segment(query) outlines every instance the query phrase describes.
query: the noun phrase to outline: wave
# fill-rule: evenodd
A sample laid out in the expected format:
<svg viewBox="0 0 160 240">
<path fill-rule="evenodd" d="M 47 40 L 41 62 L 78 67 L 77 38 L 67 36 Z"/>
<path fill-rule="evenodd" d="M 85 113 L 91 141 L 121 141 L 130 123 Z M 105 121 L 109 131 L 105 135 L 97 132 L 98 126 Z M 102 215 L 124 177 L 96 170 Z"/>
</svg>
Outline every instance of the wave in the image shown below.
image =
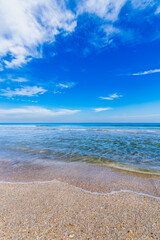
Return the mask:
<svg viewBox="0 0 160 240">
<path fill-rule="evenodd" d="M 106 132 L 125 133 L 133 134 L 150 133 L 160 133 L 160 130 L 155 129 L 153 128 L 152 130 L 144 129 L 136 129 L 138 128 L 132 129 L 124 129 L 108 128 L 102 128 L 104 129 L 100 128 L 60 128 L 56 127 L 58 128 L 53 127 L 51 128 L 50 126 L 50 130 L 55 131 L 62 131 L 66 132 L 67 131 L 73 131 L 77 132 L 81 131 L 84 132 L 82 131 L 99 132 Z"/>
<path fill-rule="evenodd" d="M 72 158 L 66 162 L 70 162 L 79 161 L 89 163 L 100 165 L 105 167 L 109 167 L 115 169 L 124 171 L 128 172 L 144 174 L 158 176 L 159 178 L 160 174 L 160 171 L 158 170 L 142 168 L 127 164 L 123 163 L 113 160 L 105 158 L 92 157 L 88 156 L 78 156 L 74 158 Z"/>
<path fill-rule="evenodd" d="M 22 154 L 18 156 L 18 161 L 16 155 L 14 156 L 13 160 L 9 161 L 15 163 L 14 159 L 15 160 L 19 162 L 19 164 L 25 164 L 26 161 L 32 161 L 33 164 L 40 160 L 40 163 L 44 165 L 48 165 L 48 163 L 52 164 L 55 161 L 71 162 L 83 162 L 100 165 L 105 167 L 109 167 L 114 169 L 121 170 L 129 172 L 140 173 L 160 176 L 160 170 L 152 169 L 154 168 L 150 166 L 145 168 L 138 167 L 138 164 L 151 162 L 153 160 L 148 160 L 144 161 L 144 159 L 140 162 L 137 164 L 135 160 L 135 164 L 131 165 L 128 160 L 122 159 L 122 162 L 121 160 L 104 157 L 92 154 L 90 150 L 86 155 L 84 151 L 84 153 L 80 154 L 77 152 L 69 151 L 68 152 L 53 150 L 45 148 L 43 149 L 24 147 L 16 147 L 10 146 L 12 147 L 7 147 L 6 151 L 8 154 L 8 150 L 11 150 L 10 156 L 13 156 L 14 153 L 12 151 L 16 150 L 14 151 L 22 152 Z M 87 152 L 90 147 L 89 147 L 80 146 L 80 150 L 86 150 L 87 148 Z M 26 154 L 30 154 L 28 155 L 23 155 L 23 153 Z M 78 152 L 78 147 L 76 147 L 76 149 Z M 150 142 L 147 143 L 150 145 Z M 125 163 L 126 161 L 127 160 L 127 163 Z"/>
<path fill-rule="evenodd" d="M 42 184 L 51 183 L 53 182 L 62 183 L 66 185 L 68 185 L 77 189 L 86 193 L 92 194 L 95 195 L 107 196 L 120 193 L 134 193 L 134 194 L 143 196 L 152 198 L 160 200 L 160 197 L 155 196 L 148 194 L 140 192 L 138 192 L 126 189 L 122 189 L 118 191 L 112 191 L 107 193 L 99 192 L 94 192 L 87 190 L 84 189 L 68 183 L 57 180 L 53 179 L 55 180 L 45 181 L 40 181 L 24 182 L 14 182 L 0 181 L 1 184 L 11 184 L 15 185 L 19 184 L 22 185 L 27 184 L 25 185 L 32 184 L 37 184 L 35 183 Z"/>
<path fill-rule="evenodd" d="M 34 131 L 42 131 L 42 132 L 46 130 L 53 131 L 70 132 L 86 132 L 84 131 L 93 132 L 102 132 L 115 133 L 138 134 L 153 134 L 159 134 L 160 132 L 160 124 L 118 124 L 120 123 L 114 124 L 103 124 L 105 123 L 99 124 L 89 124 L 91 123 L 85 124 L 58 124 L 46 123 L 42 124 L 38 123 L 30 124 L 23 124 L 25 123 L 19 124 L 1 124 L 0 122 L 0 128 L 3 128 L 3 132 L 5 131 L 9 131 L 12 127 L 16 132 L 16 128 L 18 130 L 24 129 L 22 130 L 28 129 L 27 130 L 31 129 L 31 131 L 34 127 Z"/>
<path fill-rule="evenodd" d="M 0 127 L 5 127 L 3 126 L 10 127 L 42 127 L 51 127 L 60 128 L 58 127 L 67 128 L 79 128 L 77 127 L 84 128 L 95 128 L 93 127 L 100 128 L 127 128 L 160 128 L 160 123 L 0 123 Z"/>
</svg>

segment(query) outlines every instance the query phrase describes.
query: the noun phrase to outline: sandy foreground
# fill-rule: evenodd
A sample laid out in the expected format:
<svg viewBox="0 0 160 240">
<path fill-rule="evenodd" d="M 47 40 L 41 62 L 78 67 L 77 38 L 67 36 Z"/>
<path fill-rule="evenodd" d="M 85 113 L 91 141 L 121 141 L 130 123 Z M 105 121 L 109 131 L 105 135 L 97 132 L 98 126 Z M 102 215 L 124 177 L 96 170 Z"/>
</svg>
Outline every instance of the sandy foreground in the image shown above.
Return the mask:
<svg viewBox="0 0 160 240">
<path fill-rule="evenodd" d="M 160 199 L 129 192 L 118 192 L 106 195 L 94 194 L 90 192 L 86 192 L 69 184 L 57 181 L 53 181 L 49 182 L 20 184 L 0 183 L 0 239 L 144 239 L 160 239 Z"/>
</svg>

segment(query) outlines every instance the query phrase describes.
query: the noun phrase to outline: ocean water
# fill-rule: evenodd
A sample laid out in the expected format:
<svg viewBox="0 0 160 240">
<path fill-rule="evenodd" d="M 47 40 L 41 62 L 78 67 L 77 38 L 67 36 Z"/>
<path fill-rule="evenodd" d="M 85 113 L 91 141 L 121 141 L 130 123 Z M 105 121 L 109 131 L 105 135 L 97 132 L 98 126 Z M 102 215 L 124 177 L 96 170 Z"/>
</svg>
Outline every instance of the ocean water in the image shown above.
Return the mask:
<svg viewBox="0 0 160 240">
<path fill-rule="evenodd" d="M 0 162 L 6 162 L 14 166 L 38 165 L 47 166 L 51 165 L 56 161 L 73 162 L 78 161 L 101 164 L 118 168 L 137 169 L 148 172 L 160 172 L 160 124 L 0 124 Z"/>
</svg>

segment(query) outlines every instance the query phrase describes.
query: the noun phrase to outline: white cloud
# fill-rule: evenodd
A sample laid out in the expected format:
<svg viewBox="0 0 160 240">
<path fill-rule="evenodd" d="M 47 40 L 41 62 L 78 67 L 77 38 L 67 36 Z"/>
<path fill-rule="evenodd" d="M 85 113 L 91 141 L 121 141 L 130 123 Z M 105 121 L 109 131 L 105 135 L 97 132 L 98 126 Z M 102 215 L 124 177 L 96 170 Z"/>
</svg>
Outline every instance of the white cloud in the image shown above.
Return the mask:
<svg viewBox="0 0 160 240">
<path fill-rule="evenodd" d="M 96 112 L 100 112 L 105 111 L 113 109 L 109 107 L 106 108 L 94 108 L 93 110 Z"/>
<path fill-rule="evenodd" d="M 42 94 L 43 94 L 48 90 L 46 90 L 41 87 L 33 86 L 34 87 L 27 86 L 26 87 L 18 88 L 17 88 L 13 90 L 9 89 L 11 88 L 3 89 L 1 90 L 0 95 L 3 96 L 9 97 L 18 96 L 26 96 L 30 97 L 35 96 Z"/>
<path fill-rule="evenodd" d="M 29 61 L 34 57 L 42 57 L 42 50 L 41 48 L 44 43 L 50 43 L 55 41 L 55 36 L 61 32 L 68 33 L 73 31 L 76 26 L 75 15 L 71 11 L 66 9 L 65 5 L 63 0 L 59 2 L 55 0 L 34 0 L 30 1 L 12 0 L 0 0 L 0 53 L 2 64 L 10 68 L 17 67 L 21 66 Z M 2 58 L 7 56 L 8 53 L 12 58 L 9 60 L 3 60 Z"/>
<path fill-rule="evenodd" d="M 119 35 L 121 31 L 118 27 L 114 26 L 114 24 L 118 19 L 120 11 L 127 1 L 128 0 L 86 0 L 79 3 L 78 14 L 79 15 L 85 13 L 94 14 L 100 18 L 103 19 L 103 23 L 99 29 L 98 31 L 92 33 L 91 38 L 89 41 L 94 47 L 99 48 L 112 44 L 114 35 Z M 102 36 L 102 32 L 106 33 Z"/>
<path fill-rule="evenodd" d="M 112 94 L 107 97 L 99 97 L 100 99 L 107 100 L 113 100 L 124 96 L 121 95 L 117 95 L 119 94 L 115 93 L 113 94 Z"/>
<path fill-rule="evenodd" d="M 18 83 L 27 82 L 29 81 L 25 78 L 20 77 L 15 79 L 13 78 L 9 79 L 14 82 L 20 82 Z"/>
<path fill-rule="evenodd" d="M 4 82 L 9 80 L 10 81 L 22 83 L 24 82 L 28 82 L 28 79 L 20 77 L 18 78 L 6 77 L 8 78 L 0 78 L 0 82 Z"/>
<path fill-rule="evenodd" d="M 156 9 L 155 14 L 160 14 L 160 6 Z"/>
<path fill-rule="evenodd" d="M 106 34 L 106 35 L 103 40 L 103 42 L 104 40 L 106 45 L 112 43 L 112 40 L 113 36 L 117 35 L 117 34 L 122 36 L 123 35 L 125 30 L 115 27 L 114 23 L 118 20 L 120 12 L 127 2 L 131 3 L 133 9 L 137 9 L 142 10 L 146 8 L 146 7 L 150 7 L 154 5 L 155 4 L 155 0 L 105 0 L 83 0 L 85 1 L 80 1 L 78 9 L 78 14 L 88 13 L 93 14 L 94 14 L 104 20 L 104 22 L 103 29 Z M 129 34 L 127 33 L 125 37 Z"/>
<path fill-rule="evenodd" d="M 152 6 L 157 2 L 154 0 L 131 0 L 131 1 L 133 8 L 138 9 L 136 8 L 143 9 L 147 7 L 147 6 L 151 7 Z"/>
<path fill-rule="evenodd" d="M 60 91 L 55 91 L 57 90 L 53 91 L 53 94 L 62 94 L 62 92 Z"/>
<path fill-rule="evenodd" d="M 114 22 L 118 19 L 119 15 L 120 12 L 123 6 L 128 2 L 130 2 L 127 0 L 87 0 L 83 1 L 83 5 L 81 1 L 80 3 L 79 6 L 79 13 L 87 12 L 90 13 L 95 14 L 100 17 L 105 19 L 108 21 Z M 147 7 L 148 6 L 152 7 L 155 3 L 155 0 L 131 0 L 132 7 L 135 9 L 143 9 Z"/>
<path fill-rule="evenodd" d="M 160 69 L 156 69 L 154 70 L 150 70 L 136 73 L 130 74 L 134 76 L 145 75 L 150 74 L 159 73 L 160 71 Z"/>
<path fill-rule="evenodd" d="M 3 67 L 1 63 L 0 64 L 0 71 L 3 71 Z"/>
<path fill-rule="evenodd" d="M 0 72 L 5 68 L 13 68 L 20 67 L 30 61 L 34 58 L 39 58 L 43 56 L 43 44 L 50 44 L 54 42 L 57 34 L 62 33 L 65 35 L 74 31 L 77 24 L 78 16 L 84 13 L 94 14 L 102 19 L 104 24 L 101 26 L 106 36 L 103 40 L 105 46 L 112 43 L 112 37 L 116 34 L 123 34 L 123 29 L 116 28 L 114 23 L 118 20 L 121 11 L 126 2 L 131 2 L 133 8 L 143 9 L 148 6 L 153 6 L 155 2 L 154 0 L 90 0 L 75 1 L 79 3 L 76 8 L 76 13 L 73 12 L 66 7 L 67 0 L 4 0 L 0 0 L 0 66 Z M 90 40 L 90 44 L 96 44 L 98 36 L 98 32 L 94 40 Z M 156 13 L 159 13 L 158 8 Z"/>
<path fill-rule="evenodd" d="M 22 114 L 23 116 L 40 117 L 57 116 L 65 115 L 69 115 L 74 114 L 79 112 L 80 110 L 61 109 L 55 110 L 54 110 L 41 107 L 29 106 L 27 106 L 23 108 L 1 109 L 0 110 L 0 116 L 9 116 L 13 115 L 16 116 L 20 115 L 22 118 Z"/>
<path fill-rule="evenodd" d="M 82 4 L 80 3 L 79 9 L 79 13 L 88 12 L 93 14 L 93 13 L 102 18 L 104 18 L 109 21 L 111 21 L 113 22 L 117 20 L 121 9 L 127 1 L 127 0 L 91 0 L 87 0 L 82 2 L 84 3 Z"/>
<path fill-rule="evenodd" d="M 66 89 L 74 87 L 76 84 L 75 82 L 68 82 L 64 83 L 60 83 L 55 86 L 62 89 L 65 89 L 66 87 Z"/>
</svg>

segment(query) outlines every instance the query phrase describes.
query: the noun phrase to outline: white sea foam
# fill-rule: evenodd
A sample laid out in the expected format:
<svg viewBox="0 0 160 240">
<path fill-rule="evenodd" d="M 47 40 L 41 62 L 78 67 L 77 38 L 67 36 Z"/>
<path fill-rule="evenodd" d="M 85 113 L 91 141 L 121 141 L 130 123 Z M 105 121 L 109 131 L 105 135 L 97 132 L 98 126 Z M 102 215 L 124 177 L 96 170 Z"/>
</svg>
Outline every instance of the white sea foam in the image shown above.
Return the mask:
<svg viewBox="0 0 160 240">
<path fill-rule="evenodd" d="M 143 196 L 156 199 L 160 200 L 160 197 L 155 196 L 148 194 L 140 192 L 132 191 L 133 190 L 122 189 L 118 191 L 112 191 L 108 193 L 98 192 L 94 192 L 87 190 L 83 189 L 83 188 L 72 185 L 68 183 L 57 180 L 52 180 L 48 181 L 40 181 L 24 182 L 14 182 L 0 181 L 0 184 L 11 184 L 16 185 L 20 184 L 20 185 L 37 184 L 37 183 L 39 184 L 43 184 L 55 182 L 60 183 L 62 183 L 75 188 L 83 192 L 95 195 L 106 196 L 107 196 L 120 193 L 134 193 L 134 194 Z"/>
<path fill-rule="evenodd" d="M 23 125 L 0 125 L 0 161 L 10 158 L 10 164 L 15 165 L 15 162 L 24 165 L 29 162 L 32 164 L 36 164 L 38 159 L 40 159 L 41 163 L 48 164 L 47 161 L 54 162 L 51 160 L 74 161 L 84 161 L 98 163 L 104 163 L 109 166 L 116 168 L 127 168 L 126 170 L 138 171 L 139 172 L 146 172 L 150 174 L 159 174 L 160 167 L 159 152 L 160 125 L 128 125 L 120 124 L 116 125 L 102 124 L 67 124 L 69 125 L 61 124 L 35 124 L 31 125 L 21 124 Z"/>
<path fill-rule="evenodd" d="M 124 133 L 136 134 L 145 133 L 159 133 L 160 131 L 159 131 L 156 129 L 149 130 L 143 129 L 123 129 L 107 128 L 57 128 L 53 127 L 55 128 L 49 127 L 53 130 L 58 131 L 86 131 L 103 132 Z"/>
</svg>

